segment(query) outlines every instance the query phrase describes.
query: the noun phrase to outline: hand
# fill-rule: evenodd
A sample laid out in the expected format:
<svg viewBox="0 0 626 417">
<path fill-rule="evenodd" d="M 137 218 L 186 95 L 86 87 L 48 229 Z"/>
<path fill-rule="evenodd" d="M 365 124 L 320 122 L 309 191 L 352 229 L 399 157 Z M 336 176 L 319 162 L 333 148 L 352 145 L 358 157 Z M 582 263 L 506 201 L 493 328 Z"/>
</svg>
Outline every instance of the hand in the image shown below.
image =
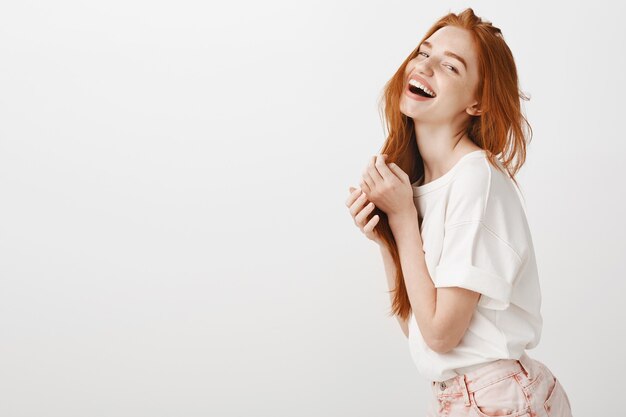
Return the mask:
<svg viewBox="0 0 626 417">
<path fill-rule="evenodd" d="M 360 185 L 367 198 L 390 217 L 399 217 L 415 210 L 415 206 L 413 202 L 413 191 L 409 176 L 394 163 L 386 164 L 385 159 L 386 155 L 377 155 L 372 157 L 366 169 L 363 174 L 363 180 Z"/>
<path fill-rule="evenodd" d="M 382 238 L 380 236 L 374 229 L 374 228 L 381 218 L 377 215 L 375 215 L 368 221 L 367 216 L 374 210 L 375 205 L 367 200 L 366 195 L 359 189 L 350 186 L 350 194 L 345 204 L 349 209 L 355 223 L 366 237 L 380 245 L 383 244 Z"/>
</svg>

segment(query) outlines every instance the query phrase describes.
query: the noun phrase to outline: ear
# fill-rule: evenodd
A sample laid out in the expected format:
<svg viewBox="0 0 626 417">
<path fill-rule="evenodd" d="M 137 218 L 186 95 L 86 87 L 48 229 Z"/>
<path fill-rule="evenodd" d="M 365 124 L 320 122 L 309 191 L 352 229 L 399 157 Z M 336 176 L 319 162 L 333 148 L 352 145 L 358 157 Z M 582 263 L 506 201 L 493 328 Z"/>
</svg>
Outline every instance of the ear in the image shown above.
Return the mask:
<svg viewBox="0 0 626 417">
<path fill-rule="evenodd" d="M 478 103 L 476 101 L 475 103 L 468 107 L 467 107 L 466 111 L 469 115 L 474 116 L 479 116 L 482 114 L 482 110 L 479 107 Z"/>
</svg>

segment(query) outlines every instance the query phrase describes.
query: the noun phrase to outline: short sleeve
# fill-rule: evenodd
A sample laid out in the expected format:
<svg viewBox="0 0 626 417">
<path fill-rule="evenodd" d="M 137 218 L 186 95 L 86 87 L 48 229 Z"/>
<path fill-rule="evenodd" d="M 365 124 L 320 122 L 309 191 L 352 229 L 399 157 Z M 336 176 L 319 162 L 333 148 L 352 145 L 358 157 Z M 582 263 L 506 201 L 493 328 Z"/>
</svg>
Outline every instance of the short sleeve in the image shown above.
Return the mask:
<svg viewBox="0 0 626 417">
<path fill-rule="evenodd" d="M 520 270 L 521 260 L 512 247 L 481 221 L 471 221 L 449 226 L 445 229 L 441 257 L 435 269 L 435 287 L 461 287 L 481 293 L 478 305 L 495 310 L 503 310 L 509 307 L 513 287 L 515 279 Z"/>
</svg>

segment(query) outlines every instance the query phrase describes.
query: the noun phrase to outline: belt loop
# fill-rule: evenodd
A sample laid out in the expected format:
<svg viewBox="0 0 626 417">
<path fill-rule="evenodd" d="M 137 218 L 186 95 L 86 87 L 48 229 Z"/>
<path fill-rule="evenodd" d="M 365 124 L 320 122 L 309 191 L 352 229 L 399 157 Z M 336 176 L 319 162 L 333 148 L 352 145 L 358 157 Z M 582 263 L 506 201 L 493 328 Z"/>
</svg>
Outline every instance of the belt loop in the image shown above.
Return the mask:
<svg viewBox="0 0 626 417">
<path fill-rule="evenodd" d="M 471 404 L 469 392 L 467 387 L 465 374 L 463 374 L 459 376 L 459 382 L 462 388 L 463 397 L 464 397 L 466 406 L 470 406 Z"/>
<path fill-rule="evenodd" d="M 518 362 L 521 366 L 526 374 L 528 379 L 532 381 L 533 377 L 531 374 L 532 366 L 532 360 L 524 351 L 518 360 Z"/>
</svg>

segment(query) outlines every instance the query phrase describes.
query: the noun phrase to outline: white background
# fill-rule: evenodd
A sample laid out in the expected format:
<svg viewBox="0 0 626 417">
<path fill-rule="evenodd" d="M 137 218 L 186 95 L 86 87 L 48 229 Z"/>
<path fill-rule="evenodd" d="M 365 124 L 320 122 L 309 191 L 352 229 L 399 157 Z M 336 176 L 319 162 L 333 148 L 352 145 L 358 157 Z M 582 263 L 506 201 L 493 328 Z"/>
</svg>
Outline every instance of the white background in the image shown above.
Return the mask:
<svg viewBox="0 0 626 417">
<path fill-rule="evenodd" d="M 0 20 L 0 416 L 424 416 L 429 387 L 411 362 L 406 339 L 389 311 L 388 289 L 378 248 L 358 231 L 344 205 L 350 185 L 357 186 L 369 157 L 379 152 L 385 138 L 377 104 L 382 88 L 433 22 L 449 11 L 459 12 L 469 5 L 463 2 L 337 1 L 308 2 L 232 2 L 119 0 L 94 2 L 2 1 Z M 542 284 L 544 328 L 540 345 L 528 353 L 549 366 L 567 390 L 575 415 L 609 415 L 622 398 L 625 335 L 624 222 L 624 41 L 623 13 L 606 0 L 579 9 L 566 2 L 507 3 L 475 1 L 474 12 L 500 27 L 517 61 L 521 89 L 532 96 L 524 105 L 534 132 L 526 164 L 518 176 L 526 201 Z"/>
</svg>

